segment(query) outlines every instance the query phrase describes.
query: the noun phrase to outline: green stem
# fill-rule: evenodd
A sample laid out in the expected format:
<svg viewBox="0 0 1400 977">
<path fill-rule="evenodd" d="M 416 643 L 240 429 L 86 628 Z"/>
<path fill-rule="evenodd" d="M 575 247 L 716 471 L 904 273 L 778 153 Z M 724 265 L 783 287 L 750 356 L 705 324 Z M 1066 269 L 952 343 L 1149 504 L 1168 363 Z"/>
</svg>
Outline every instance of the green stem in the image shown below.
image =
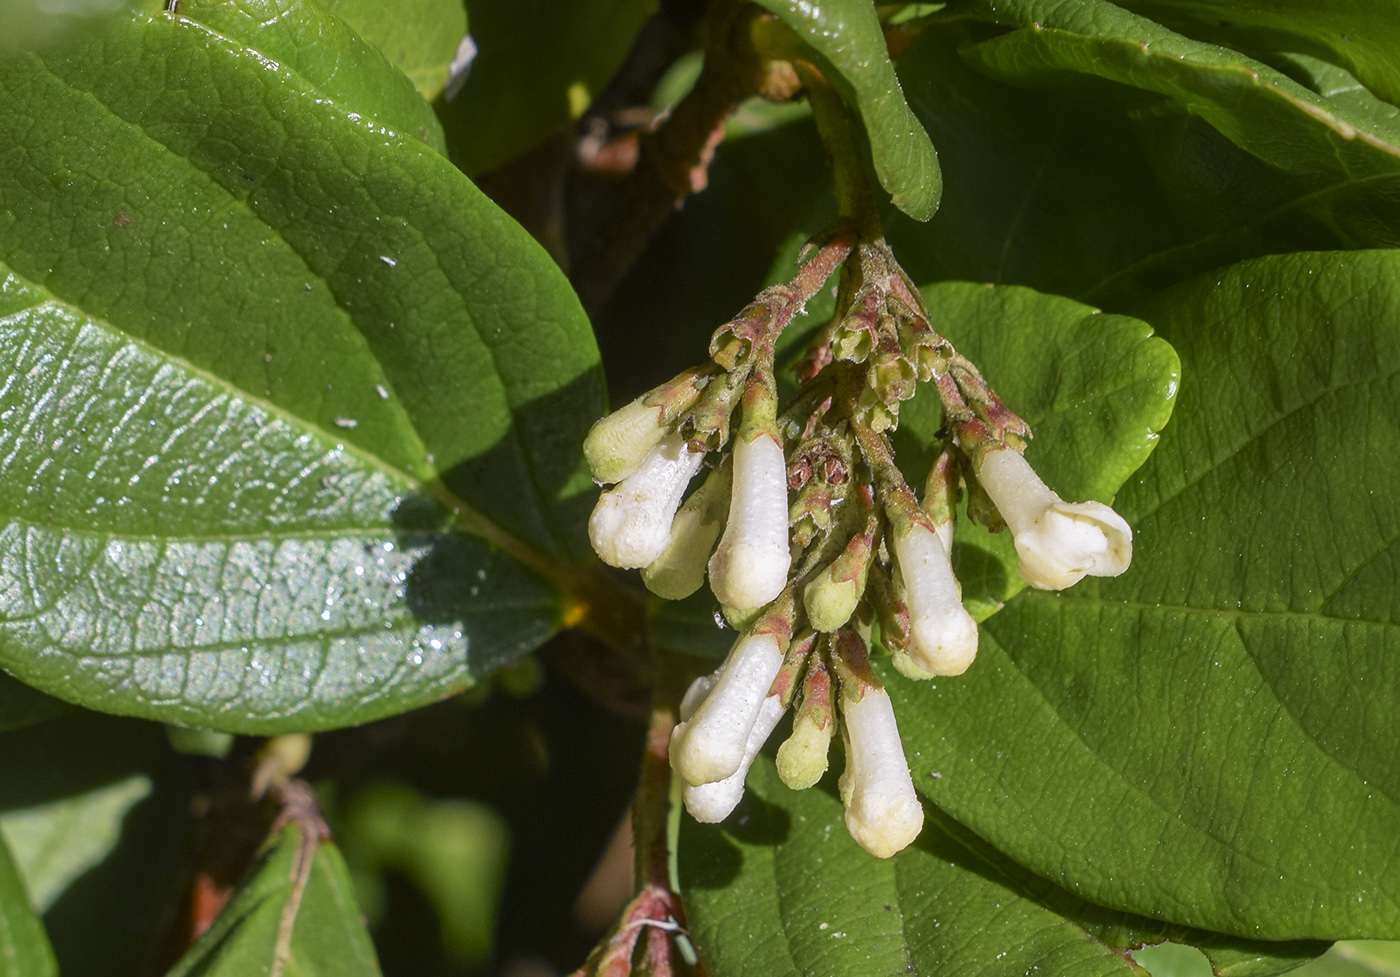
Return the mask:
<svg viewBox="0 0 1400 977">
<path fill-rule="evenodd" d="M 864 142 L 840 96 L 817 68 L 805 61 L 796 61 L 795 67 L 807 93 L 819 134 L 831 157 L 833 169 L 833 179 L 839 214 L 855 222 L 859 239 L 876 240 L 882 236 L 866 163 L 867 155 Z"/>
</svg>

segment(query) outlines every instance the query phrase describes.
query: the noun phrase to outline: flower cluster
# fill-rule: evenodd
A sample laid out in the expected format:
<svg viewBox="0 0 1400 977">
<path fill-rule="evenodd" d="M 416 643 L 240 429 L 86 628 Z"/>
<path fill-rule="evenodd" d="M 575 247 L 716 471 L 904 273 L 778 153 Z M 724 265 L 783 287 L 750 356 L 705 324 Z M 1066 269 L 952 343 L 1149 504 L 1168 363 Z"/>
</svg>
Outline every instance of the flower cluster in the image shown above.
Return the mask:
<svg viewBox="0 0 1400 977">
<path fill-rule="evenodd" d="M 612 566 L 641 569 L 645 585 L 662 598 L 683 599 L 708 582 L 728 621 L 742 632 L 720 669 L 690 686 L 670 743 L 671 765 L 683 781 L 685 805 L 701 821 L 721 821 L 740 801 L 748 768 L 785 713 L 796 705 L 791 734 L 776 753 L 779 775 L 794 790 L 809 787 L 822 777 L 834 732 L 841 730 L 847 765 L 840 784 L 850 834 L 869 852 L 887 858 L 916 838 L 923 822 L 888 695 L 870 665 L 868 649 L 877 638 L 901 673 L 913 679 L 960 675 L 974 662 L 979 626 L 964 607 L 951 558 L 957 507 L 965 490 L 968 517 L 1013 535 L 1022 577 L 1033 587 L 1062 590 L 1088 575 L 1117 576 L 1131 560 L 1131 530 L 1121 517 L 1101 503 L 1066 503 L 1042 482 L 1022 456 L 1030 430 L 992 391 L 975 367 L 931 328 L 928 310 L 883 241 L 864 239 L 839 224 L 810 245 L 794 281 L 767 289 L 711 340 L 711 361 L 676 377 L 595 424 L 584 452 L 604 490 L 588 526 L 594 549 Z M 920 382 L 931 385 L 943 404 L 943 441 L 919 498 L 898 468 L 888 434 Z M 811 343 L 797 370 L 802 387 L 780 412 L 775 376 L 777 336 L 839 266 L 836 314 Z M 699 487 L 685 499 L 686 489 L 709 459 L 712 465 Z"/>
</svg>

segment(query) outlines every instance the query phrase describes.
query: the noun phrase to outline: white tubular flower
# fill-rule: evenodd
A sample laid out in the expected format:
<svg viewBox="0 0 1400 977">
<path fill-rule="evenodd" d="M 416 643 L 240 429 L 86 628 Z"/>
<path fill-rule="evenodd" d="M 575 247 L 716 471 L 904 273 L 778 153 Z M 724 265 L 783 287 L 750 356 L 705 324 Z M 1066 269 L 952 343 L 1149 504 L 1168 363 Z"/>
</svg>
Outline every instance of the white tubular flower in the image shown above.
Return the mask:
<svg viewBox="0 0 1400 977">
<path fill-rule="evenodd" d="M 926 677 L 959 675 L 966 671 L 976 656 L 978 641 L 977 624 L 963 606 L 958 585 L 952 570 L 950 557 L 936 533 L 923 524 L 914 522 L 907 531 L 896 533 L 894 537 L 895 554 L 904 586 L 909 615 L 908 662 Z M 896 667 L 911 677 L 916 677 L 897 660 Z"/>
<path fill-rule="evenodd" d="M 1019 559 L 1018 571 L 1027 584 L 1042 590 L 1060 590 L 1073 585 L 1086 575 L 1117 576 L 1126 570 L 1132 557 L 1132 531 L 1126 521 L 1110 507 L 1099 502 L 1066 503 L 1041 480 L 1017 450 L 1004 448 L 987 452 L 976 475 L 1012 532 Z"/>
<path fill-rule="evenodd" d="M 916 796 L 899 735 L 890 699 L 883 689 L 868 688 L 859 702 L 841 699 L 842 727 L 847 746 L 846 768 L 840 784 L 845 809 L 845 821 L 852 838 L 866 850 L 877 857 L 888 858 L 909 845 L 917 837 L 923 826 L 924 812 Z"/>
<path fill-rule="evenodd" d="M 725 467 L 711 473 L 698 490 L 682 505 L 673 522 L 670 542 L 658 558 L 641 571 L 643 582 L 652 593 L 669 600 L 680 600 L 697 591 L 704 582 L 707 562 L 723 527 L 723 520 L 730 493 L 730 473 Z"/>
<path fill-rule="evenodd" d="M 714 684 L 691 718 L 678 724 L 671 736 L 669 752 L 672 767 L 686 783 L 694 786 L 722 781 L 734 774 L 744 761 L 749 736 L 755 725 L 763 702 L 783 662 L 783 649 L 777 636 L 770 633 L 742 636 L 735 644 L 715 678 Z"/>
<path fill-rule="evenodd" d="M 722 604 L 741 611 L 762 607 L 777 597 L 786 585 L 790 563 L 786 466 L 782 445 L 776 435 L 761 433 L 750 441 L 738 439 L 734 449 L 732 491 L 728 520 L 723 537 L 708 566 L 711 588 Z"/>
<path fill-rule="evenodd" d="M 606 563 L 619 568 L 647 567 L 663 552 L 670 541 L 672 521 L 688 483 L 700 467 L 705 452 L 691 451 L 680 434 L 672 434 L 650 449 L 640 467 L 614 488 L 601 494 L 589 521 L 589 535 L 593 548 Z"/>
<path fill-rule="evenodd" d="M 757 719 L 749 733 L 740 765 L 734 773 L 720 781 L 697 785 L 685 784 L 681 795 L 686 808 L 696 820 L 705 823 L 716 823 L 725 819 L 742 799 L 747 773 L 753 761 L 786 710 L 782 704 L 781 696 L 767 696 L 762 702 Z"/>
<path fill-rule="evenodd" d="M 644 395 L 594 423 L 584 441 L 583 450 L 594 477 L 600 484 L 611 484 L 621 481 L 639 470 L 651 450 L 672 431 L 673 426 L 663 422 L 664 408 L 660 405 L 647 406 Z"/>
</svg>

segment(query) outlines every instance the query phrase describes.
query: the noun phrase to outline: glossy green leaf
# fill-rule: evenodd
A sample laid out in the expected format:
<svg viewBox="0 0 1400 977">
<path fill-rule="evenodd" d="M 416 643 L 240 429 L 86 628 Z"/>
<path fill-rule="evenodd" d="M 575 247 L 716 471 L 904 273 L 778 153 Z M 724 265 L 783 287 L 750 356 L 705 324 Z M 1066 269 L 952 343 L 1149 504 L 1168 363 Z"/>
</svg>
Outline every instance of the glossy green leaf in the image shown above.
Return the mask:
<svg viewBox="0 0 1400 977">
<path fill-rule="evenodd" d="M 1014 286 L 995 287 L 948 281 L 923 288 L 934 327 L 976 364 L 1004 402 L 1030 424 L 1034 435 L 1025 455 L 1046 482 L 1066 499 L 1110 501 L 1120 485 L 1147 460 L 1171 414 L 1180 376 L 1178 357 L 1144 322 L 1124 316 L 1103 314 L 1074 301 Z M 966 604 L 977 618 L 985 619 L 1025 586 L 1015 571 L 1017 558 L 1008 533 L 994 535 L 962 518 L 955 537 L 954 560 Z M 935 435 L 943 424 L 940 401 L 931 386 L 921 386 L 915 398 L 901 406 L 900 425 L 894 439 L 898 459 L 910 484 L 921 487 L 938 445 Z"/>
<path fill-rule="evenodd" d="M 880 977 L 898 974 L 976 974 L 980 977 L 1016 977 L 1036 973 L 1083 977 L 1143 975 L 1122 950 L 1166 938 L 1211 937 L 1207 934 L 1172 933 L 1160 923 L 1101 910 L 1026 872 L 946 816 L 928 808 L 925 829 L 913 846 L 885 861 L 870 856 L 849 839 L 832 775 L 816 788 L 794 793 L 780 783 L 770 758 L 761 756 L 750 772 L 745 800 L 723 825 L 701 825 L 683 816 L 680 840 L 680 877 L 696 944 L 710 972 L 731 977 Z M 1322 945 L 1269 946 L 1234 940 L 1233 949 L 1287 969 L 1320 952 Z"/>
<path fill-rule="evenodd" d="M 407 76 L 424 99 L 432 100 L 441 93 L 448 80 L 450 67 L 467 32 L 466 10 L 462 0 L 415 0 L 387 5 L 376 0 L 323 0 L 335 15 L 348 23 L 356 33 L 379 49 L 395 66 Z"/>
<path fill-rule="evenodd" d="M 1383 99 L 1400 105 L 1400 21 L 1392 4 L 1383 0 L 1331 0 L 1323 5 L 1312 0 L 1119 0 L 1119 5 L 1153 19 L 1181 33 L 1207 41 L 1257 51 L 1303 51 L 1335 63 L 1349 71 Z"/>
<path fill-rule="evenodd" d="M 1026 178 L 1001 182 L 1014 208 L 987 195 L 989 214 L 1011 210 L 997 230 L 1008 248 L 1020 241 L 1033 253 L 1065 244 L 1099 262 L 1115 263 L 1096 242 L 1077 239 L 1105 230 L 1124 252 L 1116 268 L 1085 289 L 1081 271 L 1063 285 L 1041 278 L 1023 280 L 1071 291 L 1088 301 L 1122 303 L 1201 271 L 1246 256 L 1305 248 L 1355 248 L 1396 245 L 1400 131 L 1396 109 L 1366 94 L 1314 91 L 1285 74 L 1232 50 L 1191 40 L 1101 0 L 1077 4 L 1021 2 L 957 4 L 958 16 L 977 16 L 1014 30 L 961 49 L 968 62 L 993 78 L 1032 90 L 1062 107 L 1068 131 L 1043 118 L 1023 136 L 1015 132 L 1015 119 L 1027 113 L 1013 104 L 1004 112 L 980 96 L 963 131 L 975 131 L 978 118 L 993 115 L 993 134 L 1018 146 L 1012 160 L 974 178 L 974 185 L 1016 166 Z M 1089 137 L 1090 153 L 1078 141 L 1085 98 L 1126 113 L 1141 147 L 1125 146 L 1123 135 Z M 1088 215 L 1059 210 L 1054 197 L 1067 182 L 1071 192 L 1090 199 Z M 949 226 L 942 252 L 948 254 L 958 233 L 990 221 L 970 210 L 959 227 Z M 1131 202 L 1131 175 L 1150 167 L 1156 180 L 1142 184 L 1142 201 Z M 1076 181 L 1068 167 L 1083 156 L 1085 179 Z M 932 109 L 958 126 L 958 108 Z M 1068 223 L 1043 229 L 1043 221 L 1062 212 Z M 1110 200 L 1095 199 L 1101 170 Z M 1011 263 L 1048 263 L 1008 252 Z M 933 104 L 911 84 L 913 104 Z M 945 56 L 946 48 L 924 47 L 927 56 Z M 1121 159 L 1126 171 L 1116 176 L 1107 171 Z M 974 254 L 996 245 L 973 244 Z M 1126 208 L 1115 216 L 1112 199 Z M 1105 109 L 1089 108 L 1090 120 Z"/>
<path fill-rule="evenodd" d="M 1115 505 L 1134 527 L 1134 564 L 1117 580 L 1086 581 L 1059 595 L 1026 590 L 984 625 L 978 660 L 964 677 L 925 684 L 889 678 L 916 779 L 936 803 L 1020 863 L 1099 904 L 1223 932 L 1270 939 L 1392 937 L 1400 932 L 1400 866 L 1393 843 L 1400 830 L 1396 728 L 1397 540 L 1400 528 L 1400 253 L 1284 255 L 1247 262 L 1171 290 L 1143 312 L 1181 356 L 1184 385 L 1174 417 L 1154 454 L 1119 494 Z"/>
<path fill-rule="evenodd" d="M 23 881 L 12 860 L 2 834 L 0 837 L 0 977 L 58 977 L 58 967 L 44 927 L 31 905 Z"/>
<path fill-rule="evenodd" d="M 467 7 L 472 36 L 479 50 L 461 92 L 441 109 L 452 157 L 471 176 L 496 168 L 533 147 L 577 117 L 602 90 L 622 62 L 644 20 L 656 8 L 656 0 L 469 0 Z"/>
<path fill-rule="evenodd" d="M 245 977 L 252 974 L 281 974 L 287 977 L 377 977 L 380 973 L 375 951 L 356 904 L 351 881 L 338 850 L 330 841 L 306 840 L 302 827 L 293 821 L 268 841 L 263 852 L 210 928 L 166 977 Z"/>
<path fill-rule="evenodd" d="M 942 190 L 942 180 L 933 143 L 905 101 L 874 6 L 866 0 L 825 0 L 819 4 L 799 0 L 758 0 L 760 5 L 774 13 L 820 56 L 828 78 L 863 120 L 877 177 L 897 208 L 918 221 L 928 220 L 937 210 Z"/>
<path fill-rule="evenodd" d="M 445 153 L 446 149 L 441 127 L 431 109 L 400 70 L 316 0 L 180 0 L 179 14 L 231 39 L 246 48 L 272 60 L 296 76 L 304 85 L 339 104 L 343 109 L 393 129 Z"/>
<path fill-rule="evenodd" d="M 595 345 L 572 290 L 545 253 L 438 154 L 329 100 L 256 52 L 189 20 L 160 15 L 122 20 L 78 47 L 0 64 L 0 258 L 0 348 L 10 379 L 0 394 L 6 478 L 0 488 L 0 664 L 41 690 L 97 708 L 234 731 L 322 728 L 363 721 L 433 701 L 536 646 L 557 629 L 562 595 L 538 573 L 559 573 L 557 559 L 586 552 L 582 529 L 593 491 L 576 448 L 603 400 Z"/>
</svg>

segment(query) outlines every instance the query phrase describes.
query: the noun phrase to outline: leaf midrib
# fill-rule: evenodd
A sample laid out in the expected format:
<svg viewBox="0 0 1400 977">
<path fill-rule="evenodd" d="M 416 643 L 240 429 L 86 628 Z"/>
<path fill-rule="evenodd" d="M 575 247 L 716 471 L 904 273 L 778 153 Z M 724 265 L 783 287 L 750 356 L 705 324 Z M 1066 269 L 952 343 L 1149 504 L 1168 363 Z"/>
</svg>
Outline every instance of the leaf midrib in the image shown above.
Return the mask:
<svg viewBox="0 0 1400 977">
<path fill-rule="evenodd" d="M 453 493 L 438 479 L 424 482 L 353 443 L 339 438 L 319 425 L 293 414 L 276 403 L 237 387 L 224 378 L 122 330 L 108 321 L 60 299 L 45 285 L 11 272 L 48 297 L 45 302 L 14 313 L 19 314 L 50 304 L 76 314 L 80 320 L 158 356 L 231 396 L 249 403 L 296 429 L 303 430 L 326 443 L 340 445 L 345 454 L 356 459 L 369 471 L 375 471 L 405 486 L 404 496 L 414 491 L 430 496 L 448 509 L 452 517 L 442 531 L 461 528 L 495 546 L 571 593 L 572 575 L 556 561 L 539 553 L 502 529 Z M 395 528 L 385 523 L 384 529 L 393 532 Z"/>
</svg>

